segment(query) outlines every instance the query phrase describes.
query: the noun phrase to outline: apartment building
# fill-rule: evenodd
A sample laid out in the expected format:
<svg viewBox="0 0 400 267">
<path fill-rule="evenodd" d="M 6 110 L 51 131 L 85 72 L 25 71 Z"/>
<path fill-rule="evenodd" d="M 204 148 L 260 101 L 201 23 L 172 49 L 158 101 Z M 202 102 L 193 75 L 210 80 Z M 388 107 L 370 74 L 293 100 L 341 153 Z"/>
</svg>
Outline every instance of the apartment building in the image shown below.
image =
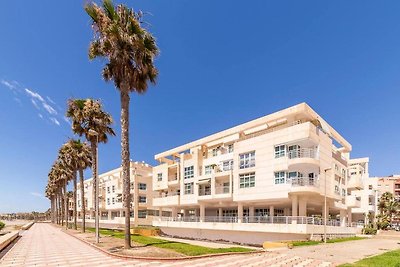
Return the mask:
<svg viewBox="0 0 400 267">
<path fill-rule="evenodd" d="M 152 187 L 152 166 L 143 162 L 130 162 L 131 196 L 131 223 L 139 225 L 151 225 L 153 219 L 154 211 L 152 207 L 153 192 Z M 99 175 L 99 194 L 100 224 L 113 226 L 124 225 L 124 221 L 125 213 L 123 209 L 122 196 L 123 190 L 122 171 L 122 167 L 120 167 Z M 88 224 L 94 223 L 95 211 L 94 213 L 93 178 L 84 181 L 84 193 L 86 204 L 86 216 Z M 78 182 L 77 202 L 77 206 L 80 218 L 81 209 L 82 205 L 81 200 L 80 185 Z M 137 213 L 137 222 L 134 221 L 134 214 Z"/>
<path fill-rule="evenodd" d="M 390 175 L 392 176 L 379 177 L 375 177 L 373 178 L 377 181 L 378 191 L 378 197 L 380 197 L 383 193 L 388 192 L 392 193 L 395 198 L 399 200 L 400 200 L 400 175 Z"/>
<path fill-rule="evenodd" d="M 214 134 L 155 155 L 160 165 L 153 167 L 153 189 L 156 194 L 153 200 L 153 206 L 161 212 L 165 209 L 173 211 L 171 217 L 160 217 L 152 223 L 162 228 L 166 234 L 213 239 L 222 239 L 239 242 L 249 243 L 249 233 L 257 233 L 251 237 L 251 243 L 259 243 L 266 240 L 303 239 L 322 234 L 325 209 L 327 214 L 328 233 L 350 235 L 356 232 L 356 228 L 346 227 L 353 222 L 352 209 L 361 208 L 362 196 L 354 193 L 363 188 L 363 179 L 368 175 L 366 159 L 356 160 L 350 158 L 351 144 L 304 102 L 297 105 Z M 363 168 L 364 172 L 360 175 L 348 170 Z M 326 196 L 326 210 L 324 203 Z"/>
</svg>

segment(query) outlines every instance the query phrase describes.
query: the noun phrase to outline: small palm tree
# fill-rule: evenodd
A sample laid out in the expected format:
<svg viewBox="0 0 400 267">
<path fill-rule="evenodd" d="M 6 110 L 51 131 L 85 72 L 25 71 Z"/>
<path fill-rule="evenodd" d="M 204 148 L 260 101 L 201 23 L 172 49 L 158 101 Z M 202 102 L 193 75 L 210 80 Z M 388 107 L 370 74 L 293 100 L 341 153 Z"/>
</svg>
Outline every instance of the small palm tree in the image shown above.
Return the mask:
<svg viewBox="0 0 400 267">
<path fill-rule="evenodd" d="M 102 8 L 94 3 L 89 4 L 84 7 L 86 11 L 92 20 L 93 28 L 95 32 L 95 39 L 90 43 L 89 54 L 89 58 L 92 59 L 99 57 L 109 60 L 103 69 L 102 76 L 107 81 L 113 81 L 115 86 L 120 91 L 121 111 L 121 146 L 123 189 L 123 198 L 125 213 L 125 248 L 131 247 L 130 230 L 130 175 L 129 171 L 130 163 L 129 136 L 129 105 L 131 92 L 142 94 L 146 92 L 148 87 L 148 82 L 155 83 L 158 72 L 154 64 L 154 58 L 158 55 L 159 51 L 156 45 L 155 38 L 147 30 L 142 27 L 142 13 L 133 10 L 124 5 L 119 5 L 115 7 L 111 0 L 103 0 Z M 133 204 L 137 207 L 137 195 Z M 135 212 L 135 224 L 137 224 L 137 212 Z"/>
<path fill-rule="evenodd" d="M 71 118 L 72 122 L 72 130 L 80 136 L 85 136 L 90 143 L 91 150 L 93 181 L 95 185 L 98 183 L 97 162 L 96 154 L 98 147 L 98 143 L 107 143 L 109 135 L 115 136 L 115 133 L 111 127 L 113 120 L 110 114 L 104 111 L 100 102 L 92 99 L 70 99 L 68 102 L 67 117 Z M 96 186 L 94 186 L 94 199 L 98 199 L 98 194 Z M 99 212 L 98 202 L 94 201 L 96 214 L 100 213 Z"/>
</svg>

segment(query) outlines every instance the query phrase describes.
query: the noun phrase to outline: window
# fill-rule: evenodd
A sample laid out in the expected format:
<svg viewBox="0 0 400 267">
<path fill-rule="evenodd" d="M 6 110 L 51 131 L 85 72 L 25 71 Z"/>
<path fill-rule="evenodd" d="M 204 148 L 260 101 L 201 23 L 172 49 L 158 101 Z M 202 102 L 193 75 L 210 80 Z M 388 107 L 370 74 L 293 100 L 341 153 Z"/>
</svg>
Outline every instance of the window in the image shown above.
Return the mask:
<svg viewBox="0 0 400 267">
<path fill-rule="evenodd" d="M 218 150 L 219 152 L 220 147 L 216 147 L 218 148 L 213 148 L 212 151 L 212 156 L 214 157 L 218 155 Z"/>
<path fill-rule="evenodd" d="M 130 189 L 133 190 L 134 188 L 134 182 L 131 182 L 130 185 Z"/>
<path fill-rule="evenodd" d="M 147 189 L 147 185 L 144 183 L 140 183 L 138 184 L 139 190 L 146 190 Z"/>
<path fill-rule="evenodd" d="M 112 204 L 115 204 L 115 198 L 113 196 L 112 200 Z"/>
<path fill-rule="evenodd" d="M 207 165 L 209 166 L 205 166 L 205 170 L 204 174 L 207 175 L 207 174 L 211 174 L 213 169 L 213 165 Z"/>
<path fill-rule="evenodd" d="M 145 210 L 139 210 L 138 213 L 138 218 L 146 218 L 147 216 L 147 211 Z"/>
<path fill-rule="evenodd" d="M 110 193 L 110 187 L 107 187 L 107 193 Z"/>
<path fill-rule="evenodd" d="M 139 198 L 138 202 L 141 203 L 146 203 L 147 201 L 147 197 L 145 196 L 139 196 Z"/>
<path fill-rule="evenodd" d="M 110 205 L 110 198 L 107 198 L 107 205 Z"/>
<path fill-rule="evenodd" d="M 344 189 L 342 189 L 342 195 L 343 197 L 346 196 L 346 190 Z"/>
<path fill-rule="evenodd" d="M 244 188 L 255 187 L 255 173 L 253 172 L 251 173 L 241 174 L 239 175 L 240 181 L 240 188 Z"/>
<path fill-rule="evenodd" d="M 233 160 L 227 160 L 229 161 L 225 161 L 222 163 L 223 167 L 223 171 L 225 171 L 232 170 L 233 168 Z"/>
<path fill-rule="evenodd" d="M 284 145 L 277 145 L 279 146 L 275 146 L 275 158 L 277 158 L 284 157 L 286 153 L 286 146 Z"/>
<path fill-rule="evenodd" d="M 335 192 L 336 194 L 340 194 L 339 187 L 340 186 L 335 185 Z"/>
<path fill-rule="evenodd" d="M 229 144 L 228 147 L 228 153 L 232 153 L 234 150 L 234 145 L 233 144 Z"/>
<path fill-rule="evenodd" d="M 269 209 L 267 208 L 259 208 L 255 209 L 255 216 L 269 216 Z"/>
<path fill-rule="evenodd" d="M 374 186 L 370 185 L 368 186 L 369 190 L 372 190 L 374 188 L 372 187 Z"/>
<path fill-rule="evenodd" d="M 296 182 L 298 183 L 296 178 L 301 178 L 303 176 L 302 173 L 298 172 L 288 172 L 287 175 L 286 179 L 286 183 L 290 183 L 293 178 L 296 179 L 295 184 Z M 275 174 L 275 178 L 277 178 L 276 173 Z M 275 179 L 275 183 L 276 185 L 276 181 Z"/>
<path fill-rule="evenodd" d="M 112 192 L 115 193 L 115 185 L 112 185 Z"/>
<path fill-rule="evenodd" d="M 252 151 L 252 152 L 241 154 L 239 155 L 240 163 L 240 169 L 248 168 L 256 166 L 255 165 L 255 151 Z"/>
<path fill-rule="evenodd" d="M 237 217 L 238 215 L 238 211 L 236 210 L 223 210 L 222 212 L 222 216 L 225 217 Z"/>
<path fill-rule="evenodd" d="M 274 173 L 275 179 L 275 184 L 283 184 L 285 183 L 286 173 L 283 171 L 278 171 L 280 172 L 276 172 Z"/>
<path fill-rule="evenodd" d="M 188 166 L 190 167 L 185 167 L 184 170 L 184 179 L 186 179 L 193 178 L 194 176 L 194 166 Z"/>
<path fill-rule="evenodd" d="M 194 183 L 193 182 L 191 183 L 185 183 L 184 186 L 184 194 L 193 194 L 194 191 L 193 188 Z"/>
<path fill-rule="evenodd" d="M 158 173 L 157 176 L 157 181 L 162 181 L 162 173 Z"/>
</svg>

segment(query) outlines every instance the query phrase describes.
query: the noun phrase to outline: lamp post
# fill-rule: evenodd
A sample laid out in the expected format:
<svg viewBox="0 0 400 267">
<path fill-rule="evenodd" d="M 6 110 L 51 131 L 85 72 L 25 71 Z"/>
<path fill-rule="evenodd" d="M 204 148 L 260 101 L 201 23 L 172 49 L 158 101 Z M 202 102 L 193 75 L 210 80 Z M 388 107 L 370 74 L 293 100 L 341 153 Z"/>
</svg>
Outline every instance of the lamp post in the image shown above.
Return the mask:
<svg viewBox="0 0 400 267">
<path fill-rule="evenodd" d="M 99 236 L 100 238 L 99 229 L 99 196 L 98 198 L 99 192 L 99 188 L 98 169 L 98 147 L 99 143 L 98 142 L 98 138 L 99 134 L 95 130 L 89 129 L 89 134 L 93 136 L 96 136 L 96 177 L 94 177 L 95 183 L 95 190 L 97 194 L 96 196 L 95 194 L 95 231 L 96 243 L 99 243 Z"/>
<path fill-rule="evenodd" d="M 331 170 L 331 168 L 328 168 L 324 170 L 325 181 L 324 186 L 324 243 L 326 244 L 327 239 L 326 236 L 326 230 L 327 212 L 327 171 Z"/>
</svg>

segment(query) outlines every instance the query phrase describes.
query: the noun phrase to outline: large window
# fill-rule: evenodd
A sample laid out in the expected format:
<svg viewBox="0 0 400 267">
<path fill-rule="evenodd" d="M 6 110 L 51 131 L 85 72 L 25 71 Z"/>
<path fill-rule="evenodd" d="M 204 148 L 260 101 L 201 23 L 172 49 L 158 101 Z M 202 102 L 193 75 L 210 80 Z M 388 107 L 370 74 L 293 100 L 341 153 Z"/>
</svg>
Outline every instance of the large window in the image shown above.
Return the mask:
<svg viewBox="0 0 400 267">
<path fill-rule="evenodd" d="M 275 177 L 275 184 L 283 184 L 285 183 L 286 173 L 287 172 L 281 171 L 277 172 L 274 173 Z"/>
<path fill-rule="evenodd" d="M 186 179 L 193 178 L 194 176 L 194 166 L 188 166 L 190 167 L 185 167 L 184 170 L 184 179 Z"/>
<path fill-rule="evenodd" d="M 193 182 L 191 183 L 185 183 L 184 186 L 184 194 L 193 194 L 194 190 L 193 189 L 194 184 Z"/>
<path fill-rule="evenodd" d="M 222 212 L 222 216 L 225 217 L 237 217 L 238 215 L 238 210 L 234 209 L 236 210 L 223 210 Z"/>
<path fill-rule="evenodd" d="M 115 185 L 112 185 L 112 192 L 115 193 Z"/>
<path fill-rule="evenodd" d="M 206 167 L 205 165 L 205 170 L 204 174 L 207 175 L 207 174 L 211 174 L 213 169 L 213 165 L 207 165 Z"/>
<path fill-rule="evenodd" d="M 147 185 L 144 183 L 140 183 L 138 184 L 139 190 L 146 190 L 147 189 Z"/>
<path fill-rule="evenodd" d="M 255 165 L 255 151 L 252 151 L 252 152 L 240 154 L 239 156 L 240 164 L 240 169 L 248 168 L 256 166 Z"/>
<path fill-rule="evenodd" d="M 223 165 L 223 171 L 225 171 L 232 170 L 233 168 L 233 160 L 226 160 L 228 161 L 224 161 L 222 165 Z"/>
<path fill-rule="evenodd" d="M 232 153 L 234 150 L 234 145 L 233 144 L 229 144 L 228 147 L 228 153 Z"/>
<path fill-rule="evenodd" d="M 284 157 L 286 153 L 286 146 L 284 145 L 277 145 L 279 146 L 275 146 L 275 158 L 277 158 Z"/>
<path fill-rule="evenodd" d="M 158 173 L 157 176 L 157 181 L 162 181 L 162 173 Z"/>
<path fill-rule="evenodd" d="M 253 171 L 252 173 L 240 174 L 239 176 L 240 184 L 239 182 L 240 188 L 244 188 L 255 187 L 255 174 Z"/>
<path fill-rule="evenodd" d="M 147 216 L 147 211 L 145 210 L 139 210 L 138 213 L 138 218 L 146 218 Z"/>
</svg>

